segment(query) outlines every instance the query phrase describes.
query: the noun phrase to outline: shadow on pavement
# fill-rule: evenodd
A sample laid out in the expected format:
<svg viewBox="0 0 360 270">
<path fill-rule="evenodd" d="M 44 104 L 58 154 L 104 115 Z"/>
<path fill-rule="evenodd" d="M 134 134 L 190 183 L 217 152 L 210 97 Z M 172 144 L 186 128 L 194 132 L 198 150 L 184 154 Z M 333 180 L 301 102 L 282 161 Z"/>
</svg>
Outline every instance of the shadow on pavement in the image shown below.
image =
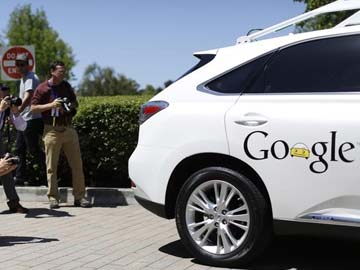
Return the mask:
<svg viewBox="0 0 360 270">
<path fill-rule="evenodd" d="M 25 244 L 44 243 L 55 241 L 59 241 L 58 239 L 54 238 L 45 238 L 35 237 L 17 236 L 0 236 L 0 247 L 15 246 L 13 245 Z"/>
<path fill-rule="evenodd" d="M 159 248 L 159 252 L 160 251 L 169 255 L 176 256 L 174 257 L 189 258 L 193 258 L 193 256 L 186 250 L 181 241 L 182 240 L 177 240 Z"/>
<path fill-rule="evenodd" d="M 89 199 L 94 207 L 100 207 L 115 208 L 118 206 L 124 206 L 128 205 L 127 198 L 126 200 L 126 196 L 122 191 L 112 188 L 93 188 L 95 189 L 88 188 L 87 191 L 87 199 Z M 71 201 L 69 197 L 69 192 L 68 194 L 67 188 L 59 188 L 60 200 L 62 202 L 66 202 Z M 66 207 L 70 207 L 73 205 L 66 205 Z"/>
<path fill-rule="evenodd" d="M 93 202 L 93 206 L 98 207 L 107 207 L 111 208 L 119 206 L 124 206 L 128 205 L 126 198 L 122 192 L 118 190 L 110 188 L 103 188 L 101 189 L 88 189 L 87 192 L 87 198 L 91 201 Z"/>
<path fill-rule="evenodd" d="M 284 270 L 293 269 L 300 270 L 333 269 L 359 269 L 359 261 L 360 241 L 344 240 L 329 238 L 314 238 L 299 236 L 286 236 L 282 237 L 277 237 L 261 257 L 251 264 L 237 268 L 239 269 L 264 270 Z M 162 247 L 158 250 L 173 256 L 184 258 L 192 258 L 192 256 L 185 248 L 179 239 Z M 203 264 L 194 258 L 192 262 L 199 264 Z"/>
<path fill-rule="evenodd" d="M 25 216 L 25 218 L 40 218 L 59 217 L 70 217 L 74 216 L 65 211 L 48 209 L 46 208 L 31 208 L 33 209 L 29 209 L 29 214 L 28 212 Z"/>
</svg>

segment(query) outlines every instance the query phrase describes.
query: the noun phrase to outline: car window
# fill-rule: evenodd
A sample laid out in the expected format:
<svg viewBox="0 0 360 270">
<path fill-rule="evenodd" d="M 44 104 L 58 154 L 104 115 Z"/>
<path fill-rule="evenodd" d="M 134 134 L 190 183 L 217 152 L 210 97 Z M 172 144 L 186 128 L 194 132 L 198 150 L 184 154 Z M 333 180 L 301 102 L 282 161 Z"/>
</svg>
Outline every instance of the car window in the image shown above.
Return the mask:
<svg viewBox="0 0 360 270">
<path fill-rule="evenodd" d="M 247 89 L 246 93 L 298 93 L 321 92 L 355 92 L 360 91 L 360 35 L 355 35 L 311 41 L 280 50 L 269 62 L 261 75 L 253 85 Z"/>
<path fill-rule="evenodd" d="M 222 93 L 241 93 L 246 87 L 253 79 L 256 75 L 258 73 L 262 71 L 265 64 L 270 57 L 272 53 L 265 55 L 250 62 L 237 68 L 214 80 L 207 84 L 206 87 L 211 90 Z"/>
<path fill-rule="evenodd" d="M 199 58 L 199 62 L 194 66 L 187 71 L 177 79 L 175 81 L 179 80 L 184 77 L 193 72 L 201 67 L 205 65 L 214 59 L 216 55 L 214 54 L 202 54 L 200 55 L 196 55 L 197 58 Z"/>
</svg>

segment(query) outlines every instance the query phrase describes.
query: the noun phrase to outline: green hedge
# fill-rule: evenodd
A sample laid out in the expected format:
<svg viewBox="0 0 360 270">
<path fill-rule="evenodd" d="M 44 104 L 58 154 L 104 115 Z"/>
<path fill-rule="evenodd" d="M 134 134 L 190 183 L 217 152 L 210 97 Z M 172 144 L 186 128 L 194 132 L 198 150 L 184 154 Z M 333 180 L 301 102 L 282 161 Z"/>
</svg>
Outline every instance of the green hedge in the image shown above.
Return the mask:
<svg viewBox="0 0 360 270">
<path fill-rule="evenodd" d="M 73 120 L 74 126 L 78 132 L 82 155 L 83 164 L 86 182 L 87 186 L 110 187 L 130 187 L 130 182 L 128 175 L 128 159 L 136 146 L 138 137 L 138 119 L 140 106 L 152 97 L 148 96 L 137 96 L 132 96 L 90 97 L 78 97 L 80 106 L 76 115 Z M 60 159 L 58 169 L 59 186 L 71 186 L 71 171 L 62 153 Z M 27 174 L 29 180 L 38 178 L 38 169 L 37 165 L 32 163 L 31 155 L 29 156 L 27 170 Z M 14 128 L 11 128 L 11 134 L 10 151 L 14 152 L 16 134 Z"/>
<path fill-rule="evenodd" d="M 130 183 L 128 176 L 128 159 L 136 147 L 138 136 L 138 119 L 140 106 L 151 98 L 148 96 L 112 96 L 110 97 L 79 97 L 80 106 L 73 123 L 78 132 L 81 148 L 85 175 L 88 185 L 95 186 L 129 187 Z"/>
</svg>

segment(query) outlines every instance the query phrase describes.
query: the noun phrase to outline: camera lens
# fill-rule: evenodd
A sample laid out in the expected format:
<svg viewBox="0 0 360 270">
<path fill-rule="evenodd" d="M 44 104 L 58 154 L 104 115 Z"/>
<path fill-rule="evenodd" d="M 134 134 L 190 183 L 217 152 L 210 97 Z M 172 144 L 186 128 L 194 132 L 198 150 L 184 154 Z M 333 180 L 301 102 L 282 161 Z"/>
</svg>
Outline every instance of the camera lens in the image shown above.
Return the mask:
<svg viewBox="0 0 360 270">
<path fill-rule="evenodd" d="M 20 106 L 22 105 L 22 99 L 18 97 L 12 97 L 10 101 L 10 103 L 11 105 Z"/>
</svg>

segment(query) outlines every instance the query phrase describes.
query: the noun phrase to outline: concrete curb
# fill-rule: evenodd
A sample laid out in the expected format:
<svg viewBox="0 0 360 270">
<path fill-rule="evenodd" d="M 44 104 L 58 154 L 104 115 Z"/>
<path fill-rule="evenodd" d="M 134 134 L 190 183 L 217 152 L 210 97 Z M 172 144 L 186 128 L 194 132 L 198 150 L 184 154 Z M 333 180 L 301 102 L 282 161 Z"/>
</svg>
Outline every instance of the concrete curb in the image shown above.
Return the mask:
<svg viewBox="0 0 360 270">
<path fill-rule="evenodd" d="M 134 197 L 132 189 L 114 188 L 94 188 L 90 187 L 86 189 L 86 194 L 87 198 L 91 201 L 94 206 L 112 206 L 129 205 L 138 204 Z M 48 202 L 47 194 L 47 187 L 30 187 L 16 187 L 16 189 L 21 201 L 36 202 Z M 61 203 L 67 203 L 72 204 L 74 200 L 72 193 L 72 188 L 66 187 L 60 187 L 59 190 Z M 6 201 L 6 197 L 2 185 L 0 188 L 0 198 L 2 201 Z"/>
</svg>

